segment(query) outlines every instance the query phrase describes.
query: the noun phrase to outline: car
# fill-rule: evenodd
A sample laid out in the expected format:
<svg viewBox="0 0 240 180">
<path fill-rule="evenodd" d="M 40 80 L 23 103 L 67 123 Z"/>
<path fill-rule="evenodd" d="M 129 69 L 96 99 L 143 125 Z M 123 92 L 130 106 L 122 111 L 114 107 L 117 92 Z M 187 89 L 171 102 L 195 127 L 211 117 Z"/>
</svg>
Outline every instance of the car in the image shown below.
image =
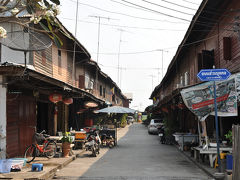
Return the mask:
<svg viewBox="0 0 240 180">
<path fill-rule="evenodd" d="M 135 120 L 133 117 L 134 116 L 128 116 L 127 118 L 127 122 L 128 124 L 132 123 L 132 125 Z"/>
<path fill-rule="evenodd" d="M 148 126 L 148 133 L 151 134 L 157 134 L 158 132 L 158 127 L 163 125 L 163 120 L 161 119 L 151 119 L 151 120 Z"/>
</svg>

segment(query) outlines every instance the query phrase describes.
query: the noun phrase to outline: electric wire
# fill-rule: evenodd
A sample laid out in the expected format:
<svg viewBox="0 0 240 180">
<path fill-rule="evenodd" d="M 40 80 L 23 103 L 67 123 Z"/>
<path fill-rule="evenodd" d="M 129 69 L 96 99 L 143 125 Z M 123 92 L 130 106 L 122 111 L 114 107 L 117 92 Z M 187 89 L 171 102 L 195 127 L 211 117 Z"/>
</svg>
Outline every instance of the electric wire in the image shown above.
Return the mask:
<svg viewBox="0 0 240 180">
<path fill-rule="evenodd" d="M 106 23 L 101 23 L 101 25 L 107 26 L 118 27 L 123 28 L 136 29 L 151 30 L 166 31 L 185 31 L 187 30 L 181 29 L 170 29 L 158 28 L 146 27 L 130 26 L 119 25 Z M 84 23 L 97 24 L 96 22 L 87 21 L 83 20 L 77 20 Z M 62 19 L 73 20 L 75 19 L 69 18 L 61 17 Z"/>
<path fill-rule="evenodd" d="M 219 35 L 217 34 L 214 35 L 207 38 L 202 39 L 188 43 L 186 43 L 182 45 L 170 47 L 164 48 L 160 48 L 163 50 L 175 49 L 177 48 L 184 47 L 195 44 L 200 43 L 200 42 L 214 38 Z M 140 51 L 134 52 L 123 52 L 119 54 L 124 55 L 138 54 L 147 53 L 156 52 L 160 50 L 161 49 L 155 49 L 151 50 Z M 118 53 L 101 53 L 101 52 L 98 54 L 107 55 L 109 54 L 114 55 L 118 55 Z M 67 51 L 69 52 L 73 52 L 73 50 L 63 49 L 58 49 L 61 50 Z M 84 53 L 83 51 L 82 51 L 77 51 L 75 52 Z"/>
<path fill-rule="evenodd" d="M 139 7 L 143 9 L 146 9 L 152 12 L 154 12 L 158 14 L 159 14 L 173 18 L 188 22 L 190 22 L 192 21 L 184 18 L 183 18 L 175 16 L 169 14 L 163 13 L 162 12 L 151 9 L 137 4 L 124 0 L 121 1 L 128 3 L 137 7 Z"/>
<path fill-rule="evenodd" d="M 160 0 L 162 1 L 176 6 L 187 9 L 196 11 L 197 9 L 192 8 L 185 6 L 175 3 L 165 0 Z M 144 1 L 146 0 L 142 0 Z"/>
<path fill-rule="evenodd" d="M 107 12 L 112 14 L 116 14 L 129 17 L 137 19 L 147 20 L 151 21 L 166 22 L 176 24 L 176 23 L 187 24 L 183 22 L 172 21 L 166 20 L 162 20 L 158 19 L 148 18 L 136 16 L 131 15 L 124 13 L 117 12 L 115 11 L 111 11 L 104 9 L 94 6 L 84 3 L 78 3 L 85 6 L 86 6 L 102 11 Z M 72 0 L 71 0 L 69 1 L 76 2 Z M 118 3 L 120 2 L 114 1 Z M 111 0 L 113 1 L 115 0 Z M 148 10 L 147 12 L 149 12 Z"/>
<path fill-rule="evenodd" d="M 93 6 L 85 3 L 81 3 L 79 4 L 83 5 L 93 8 L 98 9 L 98 10 L 114 14 L 116 14 L 125 16 L 138 19 L 147 20 L 156 21 L 165 22 L 177 24 L 187 24 L 187 22 L 175 22 L 167 20 L 161 20 L 149 18 L 146 18 L 135 16 L 130 15 L 117 12 L 115 12 L 111 11 L 96 7 L 97 6 Z M 202 25 L 207 27 L 211 27 L 212 26 L 208 24 L 211 24 L 213 25 L 216 24 L 216 22 L 212 22 L 206 21 L 207 22 L 199 21 L 199 20 L 194 22 L 197 24 Z M 114 0 L 109 0 L 115 2 L 115 3 L 119 3 L 125 6 L 127 6 L 133 8 L 143 10 L 148 12 L 152 12 L 151 11 L 140 8 L 135 7 L 124 4 Z M 232 10 L 229 12 L 239 11 L 238 9 L 234 10 Z M 75 2 L 74 0 L 70 0 L 70 1 Z M 208 20 L 210 19 L 208 18 L 207 18 L 203 17 Z M 232 23 L 226 23 L 229 24 L 234 24 Z M 212 10 L 211 13 L 213 13 Z M 219 13 L 214 13 L 217 14 Z M 199 17 L 201 17 L 200 15 Z M 189 22 L 191 22 L 190 20 Z"/>
<path fill-rule="evenodd" d="M 142 1 L 147 3 L 153 5 L 167 9 L 173 11 L 187 15 L 189 15 L 193 16 L 195 14 L 192 14 L 181 11 L 174 9 L 164 6 L 163 6 L 159 4 L 154 3 L 146 0 L 142 0 Z M 161 0 L 163 1 L 165 0 Z M 193 10 L 195 10 L 194 8 Z"/>
<path fill-rule="evenodd" d="M 182 0 L 189 3 L 191 3 L 189 4 L 199 5 L 199 4 L 186 0 Z"/>
<path fill-rule="evenodd" d="M 147 27 L 131 26 L 118 25 L 109 23 L 101 23 L 101 25 L 122 28 L 136 29 L 149 30 L 166 31 L 171 31 L 175 32 L 186 31 L 184 28 L 184 30 L 182 29 L 167 29 L 159 28 Z M 192 32 L 207 32 L 210 30 L 208 29 L 193 29 Z M 96 22 L 94 22 L 82 20 L 77 20 L 84 23 L 95 24 L 99 24 Z M 236 31 L 233 29 L 226 29 L 224 28 L 219 30 L 230 31 Z M 60 17 L 63 19 L 70 20 L 75 20 L 71 18 Z M 203 26 L 209 27 L 212 28 L 212 26 L 211 25 L 207 25 L 203 24 Z"/>
</svg>

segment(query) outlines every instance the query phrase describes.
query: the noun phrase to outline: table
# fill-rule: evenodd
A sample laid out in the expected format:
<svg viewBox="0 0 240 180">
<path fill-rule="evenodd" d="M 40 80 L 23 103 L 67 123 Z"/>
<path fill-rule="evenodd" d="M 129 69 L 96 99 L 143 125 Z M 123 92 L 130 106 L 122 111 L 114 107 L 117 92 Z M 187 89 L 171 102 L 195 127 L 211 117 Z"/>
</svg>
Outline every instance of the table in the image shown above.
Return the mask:
<svg viewBox="0 0 240 180">
<path fill-rule="evenodd" d="M 50 140 L 60 141 L 61 140 L 63 136 L 52 136 L 48 137 Z"/>
<path fill-rule="evenodd" d="M 206 155 L 205 154 L 209 156 L 209 159 L 210 167 L 213 167 L 213 164 L 217 156 L 217 148 L 215 147 L 211 147 L 207 149 L 204 149 L 200 147 L 195 147 L 191 148 L 194 150 L 194 157 L 195 159 L 199 159 L 200 154 Z M 232 147 L 220 147 L 219 149 L 220 153 L 225 152 L 232 153 Z"/>
<path fill-rule="evenodd" d="M 198 141 L 199 135 L 193 134 L 174 134 L 172 135 L 176 138 L 175 139 L 178 143 L 180 145 L 180 149 L 183 150 L 184 144 L 187 142 L 194 143 L 198 143 Z"/>
</svg>

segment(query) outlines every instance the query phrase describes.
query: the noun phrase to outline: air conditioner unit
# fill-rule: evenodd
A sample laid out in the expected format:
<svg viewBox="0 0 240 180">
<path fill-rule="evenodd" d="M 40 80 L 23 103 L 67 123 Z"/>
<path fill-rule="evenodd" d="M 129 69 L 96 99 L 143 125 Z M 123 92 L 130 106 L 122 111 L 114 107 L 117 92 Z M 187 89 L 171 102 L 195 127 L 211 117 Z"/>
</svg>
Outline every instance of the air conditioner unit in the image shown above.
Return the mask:
<svg viewBox="0 0 240 180">
<path fill-rule="evenodd" d="M 89 80 L 88 85 L 86 89 L 91 90 L 93 89 L 94 82 L 92 81 L 90 81 Z"/>
</svg>

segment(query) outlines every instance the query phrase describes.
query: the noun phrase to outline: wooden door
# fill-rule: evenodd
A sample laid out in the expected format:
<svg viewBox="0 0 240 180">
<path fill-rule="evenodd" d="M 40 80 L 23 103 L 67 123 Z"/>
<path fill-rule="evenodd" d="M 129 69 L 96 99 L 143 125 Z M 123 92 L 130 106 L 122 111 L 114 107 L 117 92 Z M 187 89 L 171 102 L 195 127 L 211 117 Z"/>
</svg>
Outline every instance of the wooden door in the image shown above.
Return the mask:
<svg viewBox="0 0 240 180">
<path fill-rule="evenodd" d="M 26 147 L 32 143 L 32 137 L 36 127 L 36 103 L 33 97 L 29 96 L 8 94 L 7 97 L 7 156 L 10 157 L 22 156 Z"/>
</svg>

